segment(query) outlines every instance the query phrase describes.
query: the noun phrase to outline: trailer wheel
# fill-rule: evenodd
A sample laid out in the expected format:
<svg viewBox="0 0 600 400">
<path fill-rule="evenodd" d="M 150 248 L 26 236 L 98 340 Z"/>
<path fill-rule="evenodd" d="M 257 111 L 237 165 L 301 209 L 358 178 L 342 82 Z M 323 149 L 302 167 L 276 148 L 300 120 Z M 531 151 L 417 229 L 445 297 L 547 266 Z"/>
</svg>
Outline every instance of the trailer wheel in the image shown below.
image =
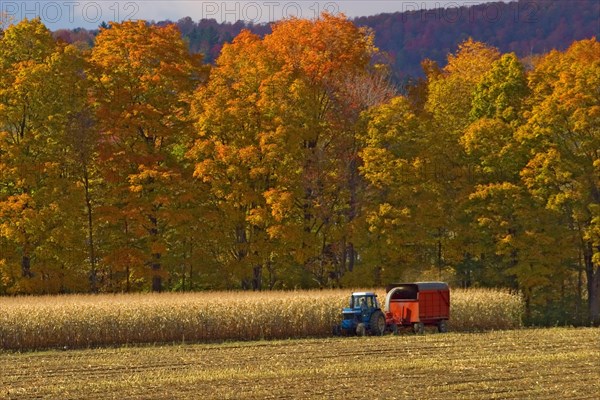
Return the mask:
<svg viewBox="0 0 600 400">
<path fill-rule="evenodd" d="M 424 324 L 420 322 L 418 322 L 413 324 L 413 332 L 416 334 L 420 334 L 418 335 L 424 334 Z"/>
<path fill-rule="evenodd" d="M 447 321 L 445 320 L 440 320 L 438 324 L 438 332 L 441 333 L 447 333 L 448 331 Z"/>
<path fill-rule="evenodd" d="M 357 336 L 365 336 L 366 334 L 366 328 L 364 323 L 359 323 L 356 328 L 356 332 Z"/>
<path fill-rule="evenodd" d="M 384 314 L 380 311 L 376 311 L 371 315 L 370 322 L 370 326 L 371 334 L 377 336 L 382 336 L 385 330 L 386 323 Z"/>
</svg>

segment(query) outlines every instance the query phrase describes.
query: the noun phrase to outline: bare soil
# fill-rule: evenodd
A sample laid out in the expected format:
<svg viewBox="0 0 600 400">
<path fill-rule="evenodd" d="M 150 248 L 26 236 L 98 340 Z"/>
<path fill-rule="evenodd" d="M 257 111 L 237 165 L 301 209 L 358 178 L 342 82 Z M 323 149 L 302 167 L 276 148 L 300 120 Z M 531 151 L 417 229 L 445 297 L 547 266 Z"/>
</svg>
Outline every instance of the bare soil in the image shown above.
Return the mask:
<svg viewBox="0 0 600 400">
<path fill-rule="evenodd" d="M 600 399 L 600 329 L 562 329 L 519 330 L 482 333 L 462 333 L 410 335 L 358 338 L 335 338 L 304 340 L 247 342 L 240 343 L 180 345 L 19 353 L 0 351 L 0 399 L 58 398 L 63 399 L 160 399 L 187 398 L 226 399 L 409 399 L 505 399 L 509 398 L 556 399 Z"/>
</svg>

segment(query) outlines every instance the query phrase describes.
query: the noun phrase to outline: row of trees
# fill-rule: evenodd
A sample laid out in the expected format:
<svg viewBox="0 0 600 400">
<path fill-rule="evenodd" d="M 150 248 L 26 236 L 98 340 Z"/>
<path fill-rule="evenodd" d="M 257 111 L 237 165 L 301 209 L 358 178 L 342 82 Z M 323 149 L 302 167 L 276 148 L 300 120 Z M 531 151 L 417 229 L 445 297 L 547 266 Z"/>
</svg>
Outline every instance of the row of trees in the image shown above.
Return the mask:
<svg viewBox="0 0 600 400">
<path fill-rule="evenodd" d="M 514 54 L 501 54 L 495 48 L 470 40 L 462 43 L 443 68 L 430 61 L 423 62 L 426 78 L 399 97 L 386 78 L 389 71 L 369 32 L 340 17 L 325 15 L 314 21 L 293 19 L 274 24 L 272 33 L 262 38 L 245 30 L 222 51 L 211 69 L 190 53 L 175 26 L 152 26 L 142 22 L 126 22 L 101 30 L 91 50 L 56 41 L 39 20 L 25 20 L 2 31 L 0 49 L 0 294 L 158 290 L 243 289 L 381 285 L 393 280 L 441 278 L 459 285 L 508 286 L 523 292 L 530 311 L 554 305 L 587 308 L 589 318 L 598 322 L 600 311 L 600 44 L 594 39 L 574 43 L 566 52 L 549 52 L 527 69 Z"/>
</svg>

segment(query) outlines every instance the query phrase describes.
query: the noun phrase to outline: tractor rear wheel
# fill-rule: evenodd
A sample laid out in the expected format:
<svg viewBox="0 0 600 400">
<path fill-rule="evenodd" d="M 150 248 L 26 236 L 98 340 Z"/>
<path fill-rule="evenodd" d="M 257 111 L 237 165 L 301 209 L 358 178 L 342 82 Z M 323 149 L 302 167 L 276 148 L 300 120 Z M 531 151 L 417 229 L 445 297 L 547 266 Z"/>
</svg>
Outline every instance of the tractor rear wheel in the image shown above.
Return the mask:
<svg viewBox="0 0 600 400">
<path fill-rule="evenodd" d="M 364 323 L 359 323 L 356 328 L 356 332 L 357 336 L 365 336 L 366 332 L 366 328 Z"/>
<path fill-rule="evenodd" d="M 380 311 L 376 311 L 371 315 L 370 322 L 370 326 L 371 334 L 377 336 L 381 336 L 384 332 L 386 327 L 386 323 L 384 314 Z"/>
</svg>

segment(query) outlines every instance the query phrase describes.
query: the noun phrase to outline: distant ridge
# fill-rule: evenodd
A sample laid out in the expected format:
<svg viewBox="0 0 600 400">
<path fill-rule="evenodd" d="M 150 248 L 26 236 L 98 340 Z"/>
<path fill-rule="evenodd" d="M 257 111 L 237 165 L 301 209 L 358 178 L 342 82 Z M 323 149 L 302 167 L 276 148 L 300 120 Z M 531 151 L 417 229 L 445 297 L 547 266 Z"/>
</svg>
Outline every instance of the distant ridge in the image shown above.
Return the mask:
<svg viewBox="0 0 600 400">
<path fill-rule="evenodd" d="M 447 54 L 455 51 L 459 43 L 470 37 L 476 40 L 498 47 L 501 52 L 514 52 L 520 57 L 544 53 L 553 49 L 564 50 L 574 41 L 600 35 L 600 0 L 521 0 L 510 3 L 498 2 L 458 8 L 429 10 L 379 15 L 354 19 L 357 24 L 370 27 L 376 32 L 376 45 L 389 53 L 395 62 L 394 68 L 398 77 L 421 75 L 420 62 L 427 57 L 441 64 L 445 62 Z"/>
</svg>

